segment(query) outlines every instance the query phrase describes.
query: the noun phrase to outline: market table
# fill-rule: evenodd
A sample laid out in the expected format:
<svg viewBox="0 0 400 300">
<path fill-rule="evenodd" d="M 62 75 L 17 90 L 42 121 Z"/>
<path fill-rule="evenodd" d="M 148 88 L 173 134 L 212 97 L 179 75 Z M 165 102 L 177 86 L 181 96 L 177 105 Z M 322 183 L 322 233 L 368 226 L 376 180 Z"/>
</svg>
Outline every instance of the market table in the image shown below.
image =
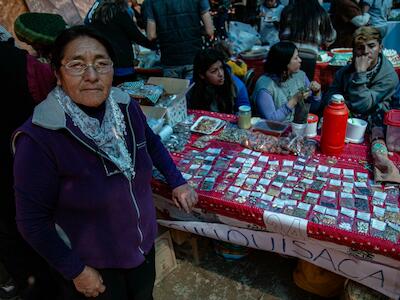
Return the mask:
<svg viewBox="0 0 400 300">
<path fill-rule="evenodd" d="M 155 179 L 152 184 L 157 208 L 178 221 L 160 220 L 161 224 L 182 230 L 255 248 L 296 256 L 372 287 L 377 290 L 391 297 L 400 297 L 400 219 L 398 197 L 398 188 L 383 190 L 382 186 L 374 185 L 371 181 L 369 145 L 365 143 L 360 145 L 348 144 L 341 156 L 336 158 L 328 157 L 317 152 L 308 159 L 289 154 L 262 153 L 244 148 L 240 145 L 212 139 L 203 149 L 192 147 L 200 135 L 192 134 L 188 144 L 181 153 L 171 153 L 174 160 L 189 182 L 197 187 L 199 202 L 193 214 L 188 215 L 174 208 L 170 201 L 170 191 L 162 181 Z M 236 116 L 199 111 L 189 111 L 197 117 L 204 115 L 215 117 L 232 122 L 236 122 Z M 396 164 L 400 165 L 400 155 L 394 154 L 392 158 Z M 327 181 L 321 185 L 313 184 L 324 179 Z M 210 185 L 209 178 L 215 178 L 215 183 Z M 331 198 L 332 191 L 336 194 Z M 358 270 L 353 272 L 355 265 Z"/>
<path fill-rule="evenodd" d="M 389 21 L 387 22 L 388 30 L 387 28 L 387 33 L 382 42 L 384 48 L 391 49 L 395 49 L 399 54 L 400 50 L 400 44 L 399 40 L 400 34 L 400 21 Z"/>
</svg>

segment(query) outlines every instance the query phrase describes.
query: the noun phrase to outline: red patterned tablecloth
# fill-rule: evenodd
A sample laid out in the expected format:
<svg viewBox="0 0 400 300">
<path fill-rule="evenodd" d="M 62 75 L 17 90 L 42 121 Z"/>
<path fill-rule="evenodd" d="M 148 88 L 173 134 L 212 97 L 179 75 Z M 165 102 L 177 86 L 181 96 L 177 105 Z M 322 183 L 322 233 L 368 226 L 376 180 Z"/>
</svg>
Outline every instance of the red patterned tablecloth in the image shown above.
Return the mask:
<svg viewBox="0 0 400 300">
<path fill-rule="evenodd" d="M 349 246 L 356 249 L 377 253 L 400 260 L 400 243 L 398 239 L 396 243 L 384 239 L 365 234 L 340 229 L 336 227 L 313 223 L 309 219 L 307 227 L 307 235 L 313 238 L 332 242 L 343 245 Z M 260 226 L 268 230 L 263 220 L 263 209 L 247 203 L 239 203 L 235 201 L 225 200 L 223 194 L 213 191 L 207 191 L 198 190 L 199 200 L 197 207 L 202 209 L 206 212 L 216 213 L 221 215 Z M 352 144 L 347 144 L 342 155 L 334 159 L 335 163 L 332 166 L 332 158 L 329 158 L 317 151 L 312 158 L 322 164 L 326 164 L 327 160 L 331 161 L 331 166 L 341 168 L 354 169 L 355 172 L 368 172 L 370 177 L 372 177 L 372 173 L 366 170 L 366 163 L 371 161 L 368 143 L 358 145 Z M 220 148 L 224 151 L 234 151 L 241 152 L 244 148 L 237 144 L 213 140 L 208 147 L 216 148 Z M 172 157 L 177 164 L 184 158 L 187 153 L 198 149 L 191 146 L 200 135 L 192 134 L 189 143 L 181 153 L 172 153 Z M 152 185 L 155 193 L 162 195 L 166 197 L 170 196 L 170 191 L 165 184 L 157 180 L 153 180 Z M 232 122 L 236 122 L 236 116 L 199 111 L 189 111 L 198 117 L 202 115 L 214 116 Z M 294 155 L 285 155 L 264 153 L 272 160 L 289 160 L 296 161 L 297 157 Z M 392 159 L 399 167 L 400 163 L 400 155 L 394 154 Z M 372 208 L 371 197 L 369 197 L 369 203 L 370 211 Z M 309 191 L 307 189 L 304 194 Z"/>
</svg>

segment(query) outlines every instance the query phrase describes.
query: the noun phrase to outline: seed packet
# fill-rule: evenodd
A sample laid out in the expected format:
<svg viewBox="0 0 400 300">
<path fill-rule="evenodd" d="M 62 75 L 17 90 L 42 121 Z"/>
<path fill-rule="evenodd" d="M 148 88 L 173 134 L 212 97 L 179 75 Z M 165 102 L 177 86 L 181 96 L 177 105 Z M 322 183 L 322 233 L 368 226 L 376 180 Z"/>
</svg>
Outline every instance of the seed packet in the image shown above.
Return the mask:
<svg viewBox="0 0 400 300">
<path fill-rule="evenodd" d="M 386 206 L 385 216 L 385 220 L 386 220 L 395 224 L 399 224 L 400 226 L 400 219 L 399 208 L 395 209 L 394 210 L 392 206 Z"/>
<path fill-rule="evenodd" d="M 373 206 L 373 217 L 381 221 L 385 221 L 385 215 L 386 209 L 378 206 Z"/>
<path fill-rule="evenodd" d="M 245 166 L 244 165 L 241 169 L 241 173 L 247 174 L 251 171 L 251 167 Z"/>
<path fill-rule="evenodd" d="M 241 187 L 244 183 L 247 178 L 247 174 L 241 173 L 239 173 L 234 184 L 236 186 Z"/>
<path fill-rule="evenodd" d="M 263 187 L 268 187 L 270 185 L 271 181 L 271 180 L 265 178 L 261 178 L 258 183 L 259 184 L 265 186 Z"/>
<path fill-rule="evenodd" d="M 294 213 L 295 207 L 291 206 L 285 206 L 282 211 L 282 213 L 288 215 L 292 216 Z"/>
<path fill-rule="evenodd" d="M 296 200 L 301 201 L 303 197 L 303 193 L 298 191 L 293 191 L 291 197 L 292 199 Z"/>
<path fill-rule="evenodd" d="M 321 224 L 329 226 L 336 226 L 337 222 L 337 218 L 326 214 L 322 216 L 321 220 Z"/>
<path fill-rule="evenodd" d="M 397 244 L 399 240 L 400 236 L 400 226 L 389 222 L 386 227 L 383 236 L 383 238 Z"/>
<path fill-rule="evenodd" d="M 370 211 L 369 208 L 368 198 L 367 196 L 355 194 L 354 196 L 355 198 L 355 208 L 360 211 L 368 212 Z"/>
<path fill-rule="evenodd" d="M 219 183 L 216 187 L 215 191 L 220 193 L 224 193 L 224 192 L 227 188 L 229 186 L 229 182 L 223 182 Z"/>
<path fill-rule="evenodd" d="M 217 156 L 221 154 L 222 150 L 222 148 L 211 148 L 211 147 L 207 149 L 206 152 L 207 153 L 211 154 L 212 155 Z"/>
<path fill-rule="evenodd" d="M 228 189 L 227 193 L 226 193 L 224 198 L 228 200 L 233 200 L 236 196 L 237 194 L 240 190 L 240 188 L 235 186 L 230 186 Z"/>
<path fill-rule="evenodd" d="M 294 170 L 303 171 L 304 169 L 304 165 L 296 164 L 294 164 L 293 169 Z"/>
<path fill-rule="evenodd" d="M 271 196 L 277 197 L 280 193 L 280 189 L 279 188 L 272 185 L 268 188 L 267 194 Z"/>
<path fill-rule="evenodd" d="M 212 191 L 214 187 L 215 183 L 215 178 L 211 177 L 206 177 L 204 180 L 202 185 L 200 189 L 204 191 Z"/>
<path fill-rule="evenodd" d="M 203 149 L 209 146 L 210 143 L 201 139 L 202 138 L 197 139 L 192 145 L 194 147 L 199 149 Z"/>
<path fill-rule="evenodd" d="M 324 190 L 321 196 L 320 202 L 320 206 L 321 205 L 328 208 L 337 208 L 337 197 L 335 192 Z"/>
<path fill-rule="evenodd" d="M 317 204 L 319 198 L 319 194 L 311 192 L 308 192 L 305 197 L 304 200 L 305 203 L 312 204 Z"/>
<path fill-rule="evenodd" d="M 383 192 L 375 191 L 373 194 L 373 196 L 372 201 L 373 205 L 383 206 L 385 202 L 386 196 L 387 198 L 387 193 Z"/>
<path fill-rule="evenodd" d="M 236 173 L 229 172 L 225 172 L 222 174 L 222 178 L 225 180 L 231 181 L 236 177 Z"/>
<path fill-rule="evenodd" d="M 238 194 L 236 199 L 233 199 L 237 202 L 242 204 L 246 202 L 251 192 L 249 191 L 244 190 L 240 190 Z"/>
<path fill-rule="evenodd" d="M 339 198 L 339 203 L 342 208 L 354 209 L 355 207 L 355 201 L 353 195 L 349 193 L 341 192 Z"/>
<path fill-rule="evenodd" d="M 309 219 L 312 222 L 318 224 L 322 224 L 322 220 L 325 213 L 326 209 L 325 207 L 322 207 L 318 205 L 315 205 L 313 210 L 311 211 Z"/>
<path fill-rule="evenodd" d="M 192 178 L 188 180 L 188 184 L 195 189 L 198 189 L 203 178 L 204 177 L 198 176 L 193 176 Z"/>
<path fill-rule="evenodd" d="M 191 175 L 196 175 L 201 165 L 197 164 L 192 164 L 186 172 L 187 173 Z"/>
<path fill-rule="evenodd" d="M 290 160 L 283 160 L 282 165 L 282 171 L 287 172 L 291 172 L 293 168 L 294 162 Z"/>
<path fill-rule="evenodd" d="M 257 166 L 253 166 L 251 170 L 252 173 L 255 173 L 260 174 L 262 172 L 262 168 Z"/>
<path fill-rule="evenodd" d="M 249 203 L 250 204 L 254 206 L 257 202 L 261 199 L 262 193 L 254 191 L 253 190 L 250 194 L 248 199 Z"/>
<path fill-rule="evenodd" d="M 182 174 L 181 172 L 182 176 L 186 181 L 190 180 L 193 176 L 190 174 L 182 172 Z"/>
<path fill-rule="evenodd" d="M 293 176 L 301 178 L 302 176 L 302 171 L 295 170 L 294 169 L 290 175 Z"/>
<path fill-rule="evenodd" d="M 342 183 L 342 187 L 341 191 L 347 193 L 353 193 L 353 189 L 354 185 L 353 182 L 347 182 L 343 181 Z"/>
<path fill-rule="evenodd" d="M 298 181 L 298 177 L 294 176 L 288 176 L 286 179 L 285 184 L 284 182 L 285 186 L 290 187 L 292 188 L 296 186 Z"/>
<path fill-rule="evenodd" d="M 214 169 L 219 170 L 224 170 L 228 169 L 230 160 L 229 159 L 220 157 L 216 162 L 214 166 Z"/>
<path fill-rule="evenodd" d="M 304 190 L 306 190 L 310 188 L 313 182 L 313 180 L 307 179 L 303 179 L 299 182 L 298 183 L 296 187 L 298 187 Z"/>
<path fill-rule="evenodd" d="M 336 179 L 340 179 L 342 170 L 340 169 L 342 168 L 331 167 L 329 171 L 330 175 L 330 178 Z"/>
<path fill-rule="evenodd" d="M 315 171 L 316 173 L 316 167 L 314 166 L 305 166 L 305 172 L 304 170 L 303 175 L 305 178 L 312 179 L 314 176 Z"/>
<path fill-rule="evenodd" d="M 354 183 L 355 187 L 354 188 L 355 193 L 362 195 L 369 196 L 371 195 L 371 191 L 372 190 L 368 189 L 366 182 L 359 182 L 359 181 Z"/>
<path fill-rule="evenodd" d="M 276 173 L 276 172 L 271 170 L 267 170 L 264 174 L 264 177 L 268 179 L 271 179 L 275 177 Z"/>
<path fill-rule="evenodd" d="M 372 218 L 370 224 L 370 235 L 374 236 L 375 237 L 384 238 L 384 232 L 386 228 L 387 224 L 384 222 L 374 218 Z"/>
<path fill-rule="evenodd" d="M 271 160 L 269 161 L 268 162 L 268 166 L 269 170 L 274 171 L 280 170 L 279 169 L 279 161 L 275 160 Z"/>
<path fill-rule="evenodd" d="M 268 162 L 269 158 L 270 157 L 262 155 L 258 158 L 258 162 L 260 162 L 266 164 Z"/>
<path fill-rule="evenodd" d="M 364 221 L 369 222 L 371 218 L 371 214 L 368 212 L 363 212 L 357 211 L 356 218 Z"/>
<path fill-rule="evenodd" d="M 287 177 L 279 175 L 275 177 L 274 182 L 278 182 L 283 183 L 286 181 Z"/>
<path fill-rule="evenodd" d="M 361 182 L 367 182 L 368 178 L 368 174 L 366 173 L 361 172 L 357 172 L 356 174 L 357 176 L 357 180 Z"/>
<path fill-rule="evenodd" d="M 216 158 L 216 156 L 209 155 L 205 157 L 204 160 L 204 164 L 212 165 L 214 161 Z"/>
<path fill-rule="evenodd" d="M 309 204 L 300 202 L 294 210 L 293 214 L 292 214 L 293 216 L 301 218 L 306 219 L 309 211 L 310 211 L 311 205 Z"/>
<path fill-rule="evenodd" d="M 247 190 L 253 190 L 255 187 L 257 180 L 258 179 L 251 178 L 247 178 L 244 183 L 242 187 Z"/>
<path fill-rule="evenodd" d="M 248 178 L 252 178 L 258 180 L 256 179 L 260 178 L 260 174 L 258 173 L 253 173 L 251 170 L 249 174 L 248 172 Z"/>
<path fill-rule="evenodd" d="M 354 221 L 355 211 L 347 208 L 343 208 L 342 206 L 340 213 L 338 217 L 338 228 L 348 231 L 352 231 Z"/>
<path fill-rule="evenodd" d="M 328 173 L 329 169 L 329 167 L 328 166 L 320 165 L 317 168 L 317 170 L 316 175 L 322 177 L 326 177 Z"/>
<path fill-rule="evenodd" d="M 205 177 L 209 172 L 211 170 L 211 166 L 209 165 L 202 165 L 199 170 L 197 174 L 199 176 Z"/>
<path fill-rule="evenodd" d="M 343 176 L 344 176 L 343 178 L 351 179 L 351 181 L 354 181 L 354 170 L 352 169 L 343 169 Z"/>
<path fill-rule="evenodd" d="M 211 170 L 207 175 L 208 177 L 212 177 L 217 178 L 221 175 L 221 172 L 216 170 Z"/>
<path fill-rule="evenodd" d="M 364 234 L 368 234 L 369 230 L 369 223 L 364 221 L 358 220 L 353 224 L 355 224 L 355 228 L 353 230 L 359 233 Z"/>
<path fill-rule="evenodd" d="M 242 154 L 245 156 L 247 156 L 251 154 L 252 150 L 246 148 L 242 150 L 241 153 Z"/>
<path fill-rule="evenodd" d="M 249 158 L 247 158 L 243 165 L 243 166 L 247 167 L 252 168 L 255 163 L 256 163 L 256 159 L 251 157 Z"/>
<path fill-rule="evenodd" d="M 326 183 L 325 181 L 318 180 L 314 180 L 310 187 L 310 189 L 317 191 L 323 190 L 321 189 L 324 187 Z"/>
<path fill-rule="evenodd" d="M 291 188 L 283 187 L 281 190 L 280 198 L 284 200 L 285 200 L 289 199 L 292 193 L 292 189 Z"/>
<path fill-rule="evenodd" d="M 269 202 L 267 201 L 262 200 L 256 203 L 256 207 L 258 207 L 262 209 L 270 211 L 271 210 L 272 202 Z"/>
<path fill-rule="evenodd" d="M 390 203 L 394 205 L 394 206 L 398 206 L 399 193 L 399 189 L 397 187 L 393 186 L 387 186 L 389 187 L 385 187 L 385 192 L 387 193 L 386 202 L 387 204 Z"/>
<path fill-rule="evenodd" d="M 282 212 L 284 207 L 285 207 L 285 204 L 283 200 L 277 198 L 276 197 L 272 203 L 271 210 L 273 212 L 280 213 Z"/>
</svg>

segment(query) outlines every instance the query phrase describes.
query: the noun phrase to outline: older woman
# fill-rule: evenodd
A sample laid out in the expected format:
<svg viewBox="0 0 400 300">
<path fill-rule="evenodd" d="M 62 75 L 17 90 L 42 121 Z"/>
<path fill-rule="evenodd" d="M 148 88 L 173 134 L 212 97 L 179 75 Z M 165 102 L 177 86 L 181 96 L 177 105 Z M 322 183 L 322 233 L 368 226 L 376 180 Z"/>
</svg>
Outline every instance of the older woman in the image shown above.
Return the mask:
<svg viewBox="0 0 400 300">
<path fill-rule="evenodd" d="M 172 198 L 177 206 L 189 212 L 197 200 L 197 194 L 188 186 L 160 141 L 148 126 L 138 104 L 130 100 L 129 96 L 118 89 L 111 87 L 113 78 L 113 48 L 95 31 L 90 28 L 79 26 L 64 31 L 56 40 L 52 57 L 52 62 L 59 85 L 50 93 L 47 99 L 36 107 L 33 116 L 16 131 L 13 140 L 15 155 L 14 169 L 17 210 L 17 224 L 23 236 L 63 277 L 64 299 L 84 299 L 91 296 L 100 299 L 151 299 L 155 276 L 154 255 L 154 244 L 157 228 L 150 184 L 153 164 L 163 173 L 172 189 Z"/>
<path fill-rule="evenodd" d="M 300 70 L 301 62 L 297 48 L 292 42 L 279 42 L 271 47 L 265 65 L 265 74 L 260 77 L 257 81 L 253 95 L 253 100 L 261 117 L 269 120 L 284 121 L 292 121 L 294 110 L 301 98 L 310 96 L 309 103 L 310 101 L 312 109 L 318 108 L 321 99 L 320 92 L 320 84 L 315 81 L 310 82 L 308 78 L 304 72 Z M 304 95 L 302 91 L 310 88 L 312 95 Z"/>
</svg>

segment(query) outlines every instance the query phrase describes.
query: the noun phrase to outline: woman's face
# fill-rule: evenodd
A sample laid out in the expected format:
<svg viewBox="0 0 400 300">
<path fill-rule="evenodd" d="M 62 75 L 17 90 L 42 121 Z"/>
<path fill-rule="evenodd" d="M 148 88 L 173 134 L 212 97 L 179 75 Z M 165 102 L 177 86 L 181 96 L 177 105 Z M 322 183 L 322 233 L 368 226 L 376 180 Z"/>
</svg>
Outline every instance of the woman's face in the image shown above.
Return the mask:
<svg viewBox="0 0 400 300">
<path fill-rule="evenodd" d="M 287 66 L 289 75 L 290 74 L 295 73 L 299 71 L 301 66 L 301 59 L 298 54 L 298 50 L 296 48 L 294 52 L 294 53 L 288 65 Z"/>
<path fill-rule="evenodd" d="M 113 71 L 112 67 L 104 68 L 105 65 L 111 61 L 106 49 L 100 42 L 90 37 L 78 37 L 67 44 L 64 50 L 64 55 L 61 61 L 61 67 L 56 73 L 58 86 L 60 85 L 68 96 L 76 103 L 92 107 L 96 107 L 103 103 L 108 97 L 112 85 L 113 77 Z M 82 74 L 76 74 L 70 66 L 83 66 L 88 65 Z M 102 68 L 100 74 L 95 67 Z"/>
<path fill-rule="evenodd" d="M 217 61 L 209 67 L 209 68 L 204 75 L 200 75 L 200 77 L 204 80 L 205 80 L 210 84 L 216 86 L 222 86 L 224 83 L 224 69 L 223 65 L 221 61 Z"/>
<path fill-rule="evenodd" d="M 266 7 L 270 8 L 274 8 L 276 6 L 277 0 L 265 0 Z"/>
</svg>

